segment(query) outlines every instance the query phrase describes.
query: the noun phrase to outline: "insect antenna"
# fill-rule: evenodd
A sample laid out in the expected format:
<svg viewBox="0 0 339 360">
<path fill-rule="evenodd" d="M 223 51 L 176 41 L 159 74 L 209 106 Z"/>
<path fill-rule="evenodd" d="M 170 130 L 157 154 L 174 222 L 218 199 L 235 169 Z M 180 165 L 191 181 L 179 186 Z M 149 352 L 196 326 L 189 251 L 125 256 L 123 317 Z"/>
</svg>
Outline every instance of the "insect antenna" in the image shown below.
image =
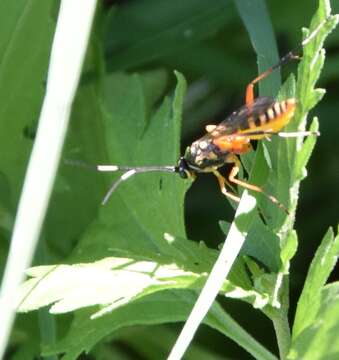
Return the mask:
<svg viewBox="0 0 339 360">
<path fill-rule="evenodd" d="M 306 45 L 317 35 L 320 30 L 324 25 L 326 23 L 327 19 L 326 19 L 319 24 L 302 42 L 292 50 L 290 51 L 280 59 L 280 60 L 276 65 L 272 66 L 272 70 L 273 70 L 285 64 L 291 60 L 297 59 L 296 60 L 300 59 L 300 56 L 296 53 L 300 50 Z"/>
<path fill-rule="evenodd" d="M 94 165 L 90 164 L 77 160 L 71 160 L 67 159 L 63 161 L 68 165 L 76 166 L 84 168 L 95 171 L 104 172 L 124 172 L 116 181 L 114 181 L 104 197 L 101 205 L 105 205 L 113 193 L 121 183 L 136 174 L 151 172 L 160 172 L 179 173 L 183 170 L 177 166 L 171 166 L 173 165 L 165 166 L 147 166 L 137 167 L 114 165 Z"/>
<path fill-rule="evenodd" d="M 178 172 L 178 168 L 175 166 L 156 166 L 134 167 L 123 166 L 111 165 L 97 165 L 95 170 L 102 172 L 112 172 L 123 171 L 123 174 L 115 181 L 112 184 L 105 196 L 102 202 L 102 205 L 105 205 L 113 193 L 121 183 L 136 174 L 144 173 L 149 172 L 168 172 L 173 173 Z"/>
</svg>

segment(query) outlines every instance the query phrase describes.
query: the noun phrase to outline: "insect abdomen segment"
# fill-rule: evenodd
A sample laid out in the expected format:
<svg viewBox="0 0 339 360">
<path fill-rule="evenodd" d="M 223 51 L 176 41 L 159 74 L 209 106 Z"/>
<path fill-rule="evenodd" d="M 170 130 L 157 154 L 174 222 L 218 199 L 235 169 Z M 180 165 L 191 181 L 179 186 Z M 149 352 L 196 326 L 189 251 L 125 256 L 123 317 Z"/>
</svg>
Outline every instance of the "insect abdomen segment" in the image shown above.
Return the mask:
<svg viewBox="0 0 339 360">
<path fill-rule="evenodd" d="M 248 117 L 247 126 L 246 128 L 239 129 L 239 134 L 243 134 L 257 132 L 263 132 L 260 134 L 249 134 L 252 140 L 258 140 L 266 137 L 265 131 L 271 133 L 277 133 L 288 124 L 290 120 L 293 116 L 295 111 L 296 103 L 295 99 L 291 98 L 286 100 L 274 102 L 272 105 L 262 111 L 252 115 Z"/>
</svg>

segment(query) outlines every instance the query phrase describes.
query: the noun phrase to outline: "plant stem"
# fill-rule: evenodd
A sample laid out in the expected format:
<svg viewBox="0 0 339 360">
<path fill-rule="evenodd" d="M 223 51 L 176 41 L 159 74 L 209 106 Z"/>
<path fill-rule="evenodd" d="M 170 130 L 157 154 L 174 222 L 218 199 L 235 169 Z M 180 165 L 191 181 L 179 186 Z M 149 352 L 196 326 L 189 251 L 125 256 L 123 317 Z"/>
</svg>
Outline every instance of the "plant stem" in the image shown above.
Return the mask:
<svg viewBox="0 0 339 360">
<path fill-rule="evenodd" d="M 279 356 L 281 360 L 285 360 L 287 357 L 290 348 L 291 340 L 291 336 L 287 313 L 283 311 L 280 311 L 277 315 L 272 318 L 273 324 L 275 330 L 279 351 Z"/>
</svg>

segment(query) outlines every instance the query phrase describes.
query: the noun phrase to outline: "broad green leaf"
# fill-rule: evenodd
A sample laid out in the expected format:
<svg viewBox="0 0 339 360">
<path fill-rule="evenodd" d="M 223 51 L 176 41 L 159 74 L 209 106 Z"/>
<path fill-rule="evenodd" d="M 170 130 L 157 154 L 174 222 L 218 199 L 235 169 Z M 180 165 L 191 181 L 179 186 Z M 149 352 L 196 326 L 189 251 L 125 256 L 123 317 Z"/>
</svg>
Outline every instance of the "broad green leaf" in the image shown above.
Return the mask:
<svg viewBox="0 0 339 360">
<path fill-rule="evenodd" d="M 175 290 L 177 291 L 166 291 L 159 293 L 153 294 L 137 301 L 126 305 L 115 311 L 102 317 L 91 320 L 90 315 L 94 310 L 84 310 L 77 312 L 69 332 L 66 337 L 54 346 L 45 349 L 44 355 L 49 355 L 63 353 L 67 353 L 62 360 L 67 360 L 76 359 L 84 350 L 87 354 L 95 344 L 113 331 L 128 326 L 142 324 L 148 324 L 148 325 L 182 321 L 186 319 L 196 299 L 196 295 L 192 292 Z M 205 323 L 219 331 L 236 342 L 256 358 L 261 359 L 277 359 L 265 349 L 253 338 L 245 331 L 228 315 L 224 311 L 218 304 L 214 304 L 206 318 Z M 79 340 L 74 342 L 74 335 Z"/>
<path fill-rule="evenodd" d="M 124 249 L 128 252 L 144 255 L 156 253 L 163 246 L 167 247 L 167 243 L 164 239 L 164 232 L 176 235 L 185 235 L 183 219 L 183 201 L 184 193 L 190 182 L 183 181 L 177 174 L 160 173 L 136 175 L 118 187 L 107 204 L 100 209 L 98 219 L 89 228 L 72 257 L 74 262 L 98 260 L 107 256 L 107 250 L 114 254 L 114 249 Z M 102 96 L 102 111 L 104 115 L 104 128 L 106 136 L 107 158 L 108 163 L 131 166 L 154 165 L 176 165 L 179 155 L 181 108 L 186 85 L 182 76 L 178 74 L 179 83 L 172 103 L 169 98 L 165 98 L 162 104 L 153 114 L 152 110 L 159 98 L 159 80 L 151 80 L 152 77 L 159 77 L 159 72 L 142 75 L 129 75 L 117 74 L 108 77 L 105 82 L 105 87 Z M 112 179 L 117 179 L 117 174 L 107 175 L 110 180 L 107 184 L 108 191 Z"/>
<path fill-rule="evenodd" d="M 3 150 L 0 159 L 0 168 L 10 187 L 11 205 L 12 210 L 17 201 L 28 158 L 33 141 L 27 135 L 27 129 L 34 128 L 37 121 L 44 92 L 44 85 L 47 74 L 47 67 L 51 42 L 54 31 L 55 24 L 53 20 L 53 12 L 55 8 L 55 0 L 48 0 L 41 3 L 33 0 L 15 2 L 6 0 L 1 2 L 0 8 L 0 101 L 2 105 L 0 111 L 0 142 Z M 1 202 L 5 193 L 4 189 L 0 188 Z"/>
<path fill-rule="evenodd" d="M 179 0 L 169 3 L 165 0 L 153 0 L 151 1 L 138 1 L 122 8 L 116 13 L 107 27 L 106 46 L 108 68 L 113 71 L 124 70 L 143 64 L 148 61 L 154 61 L 169 54 L 173 55 L 193 46 L 198 42 L 213 35 L 221 29 L 229 19 L 229 1 L 217 0 L 209 4 L 202 0 L 194 1 L 190 0 L 183 2 Z M 127 28 L 126 23 L 130 24 Z"/>
<path fill-rule="evenodd" d="M 147 359 L 153 359 L 157 358 L 164 359 L 168 356 L 168 350 L 175 341 L 177 335 L 175 330 L 170 329 L 167 325 L 159 325 L 157 326 L 141 326 L 136 329 L 135 328 L 128 331 L 128 329 L 118 336 L 118 341 L 128 341 L 129 347 L 141 354 Z M 198 359 L 211 360 L 231 360 L 231 358 L 223 356 L 225 354 L 217 354 L 216 350 L 212 348 L 208 348 L 205 344 L 193 343 L 185 354 L 185 360 L 194 360 Z M 93 355 L 97 352 L 91 352 Z M 158 336 L 154 336 L 155 332 Z"/>
<path fill-rule="evenodd" d="M 10 356 L 11 360 L 26 360 L 33 359 L 39 356 L 41 352 L 41 329 L 39 329 L 37 318 L 39 313 L 24 314 L 26 315 L 19 314 L 16 318 L 15 327 L 13 328 L 11 338 L 9 343 L 9 347 L 15 347 L 19 350 Z M 31 337 L 28 342 L 27 336 Z"/>
<path fill-rule="evenodd" d="M 78 159 L 92 165 L 106 160 L 106 150 L 103 144 L 104 130 L 102 126 L 102 116 L 97 88 L 99 79 L 90 84 L 79 88 L 73 107 L 72 116 L 62 162 L 56 180 L 55 188 L 46 222 L 45 236 L 49 244 L 54 244 L 63 256 L 68 256 L 74 246 L 68 239 L 76 239 L 88 226 L 97 215 L 98 207 L 102 199 L 102 194 L 107 188 L 107 183 L 102 174 L 92 171 L 87 171 L 81 168 L 67 164 L 66 161 Z M 87 195 L 91 188 L 91 196 Z M 72 222 L 68 221 L 72 215 Z"/>
<path fill-rule="evenodd" d="M 152 261 L 139 261 L 129 258 L 116 258 L 112 257 L 88 264 L 84 264 L 49 266 L 41 266 L 29 269 L 28 274 L 32 278 L 25 283 L 22 290 L 23 298 L 19 310 L 24 312 L 52 304 L 50 313 L 63 313 L 94 305 L 100 305 L 104 308 L 92 316 L 96 317 L 112 311 L 118 307 L 138 298 L 160 290 L 175 288 L 195 287 L 194 283 L 201 279 L 203 282 L 204 274 L 194 273 L 182 270 L 176 264 L 162 265 Z"/>
<path fill-rule="evenodd" d="M 319 311 L 321 304 L 321 296 L 322 289 L 326 282 L 337 261 L 337 258 L 339 254 L 339 236 L 334 237 L 333 230 L 329 229 L 321 243 L 310 266 L 303 290 L 298 302 L 292 334 L 295 341 L 298 337 L 305 329 L 314 325 L 316 320 L 315 319 Z"/>
<path fill-rule="evenodd" d="M 313 307 L 311 304 L 311 313 L 312 322 L 307 321 L 308 326 L 303 327 L 294 340 L 288 356 L 288 360 L 304 359 L 310 360 L 337 359 L 339 356 L 339 344 L 338 340 L 339 322 L 339 304 L 338 300 L 339 292 L 339 283 L 335 282 L 322 288 L 321 293 L 316 294 L 317 308 L 317 312 L 313 314 Z"/>
<path fill-rule="evenodd" d="M 45 88 L 49 55 L 55 27 L 55 14 L 59 4 L 54 0 L 48 0 L 40 3 L 34 0 L 16 1 L 5 0 L 0 2 L 0 143 L 0 208 L 1 276 L 4 267 L 8 249 L 10 235 L 14 222 L 14 218 L 28 159 L 32 146 Z M 9 355 L 14 359 L 27 358 L 38 355 L 39 343 L 39 330 L 37 326 L 32 326 L 32 319 L 37 319 L 28 315 L 22 322 L 18 321 L 12 335 L 20 334 L 19 339 L 14 346 L 20 350 L 16 354 Z M 21 262 L 21 254 L 17 253 L 17 261 Z"/>
<path fill-rule="evenodd" d="M 217 257 L 217 252 L 206 247 L 203 243 L 199 244 L 179 238 L 175 238 L 169 234 L 165 234 L 165 239 L 168 243 L 167 249 L 161 254 L 155 254 L 152 259 L 143 259 L 141 255 L 128 258 L 118 257 L 110 257 L 95 262 L 70 265 L 40 266 L 31 268 L 27 272 L 30 278 L 23 285 L 19 295 L 20 311 L 25 312 L 51 305 L 51 313 L 63 313 L 94 305 L 101 305 L 102 309 L 97 316 L 113 311 L 118 307 L 154 292 L 175 288 L 192 289 L 197 289 L 201 288 Z M 220 294 L 234 298 L 241 298 L 246 301 L 255 304 L 255 307 L 263 307 L 263 303 L 267 303 L 266 297 L 250 290 L 251 284 L 240 260 L 234 266 Z"/>
</svg>

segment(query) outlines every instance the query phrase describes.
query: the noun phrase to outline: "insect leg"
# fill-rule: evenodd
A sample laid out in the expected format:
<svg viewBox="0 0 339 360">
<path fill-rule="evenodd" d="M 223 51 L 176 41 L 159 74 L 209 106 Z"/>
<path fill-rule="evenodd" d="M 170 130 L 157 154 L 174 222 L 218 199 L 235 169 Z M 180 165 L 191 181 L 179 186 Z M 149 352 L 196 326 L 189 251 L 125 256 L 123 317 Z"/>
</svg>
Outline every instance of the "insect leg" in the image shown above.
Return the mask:
<svg viewBox="0 0 339 360">
<path fill-rule="evenodd" d="M 221 192 L 226 196 L 236 202 L 240 202 L 240 198 L 236 195 L 228 191 L 227 191 L 226 187 L 227 181 L 217 170 L 214 170 L 213 173 L 216 177 L 218 181 L 220 188 Z"/>
<path fill-rule="evenodd" d="M 264 72 L 257 77 L 248 84 L 246 90 L 246 105 L 251 106 L 254 101 L 254 85 L 272 73 L 276 69 L 287 63 L 292 60 L 299 60 L 301 57 L 295 53 L 302 48 L 308 43 L 317 35 L 319 31 L 326 22 L 326 19 L 319 24 L 317 28 L 312 31 L 307 38 L 302 41 L 299 46 L 294 49 L 290 51 L 284 56 L 280 59 L 278 63 L 269 68 Z"/>
<path fill-rule="evenodd" d="M 275 132 L 268 130 L 254 130 L 254 131 L 237 134 L 238 138 L 242 136 L 248 138 L 252 140 L 257 140 L 263 137 L 269 140 L 270 135 L 271 136 L 278 136 L 286 138 L 306 137 L 309 136 L 320 136 L 320 135 L 319 131 L 307 131 L 285 132 Z"/>
<path fill-rule="evenodd" d="M 292 60 L 298 60 L 301 58 L 298 56 L 291 51 L 283 57 L 278 63 L 269 68 L 249 83 L 246 88 L 246 105 L 250 107 L 253 104 L 254 100 L 254 85 L 262 80 L 272 73 L 274 70 L 280 67 L 284 64 Z"/>
<path fill-rule="evenodd" d="M 320 132 L 318 131 L 297 131 L 295 132 L 279 132 L 275 134 L 278 135 L 278 136 L 287 138 L 298 137 L 316 136 L 320 136 Z"/>
<path fill-rule="evenodd" d="M 234 156 L 234 165 L 228 177 L 229 181 L 243 187 L 250 190 L 261 193 L 269 199 L 272 203 L 276 204 L 279 208 L 283 210 L 289 215 L 289 211 L 288 210 L 278 199 L 271 195 L 266 193 L 263 189 L 258 186 L 246 182 L 238 179 L 236 177 L 239 171 L 240 167 L 240 163 L 239 159 Z"/>
</svg>

